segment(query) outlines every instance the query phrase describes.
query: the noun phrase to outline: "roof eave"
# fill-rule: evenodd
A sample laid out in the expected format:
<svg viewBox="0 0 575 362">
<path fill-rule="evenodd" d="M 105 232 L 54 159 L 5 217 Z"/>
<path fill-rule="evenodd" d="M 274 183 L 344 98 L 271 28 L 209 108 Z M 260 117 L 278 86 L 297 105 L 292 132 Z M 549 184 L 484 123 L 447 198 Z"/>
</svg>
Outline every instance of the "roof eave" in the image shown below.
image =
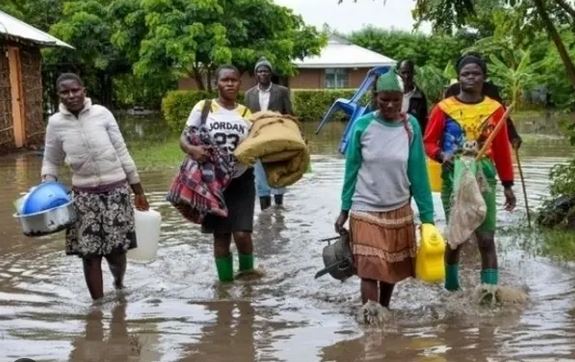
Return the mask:
<svg viewBox="0 0 575 362">
<path fill-rule="evenodd" d="M 59 40 L 57 41 L 45 42 L 34 39 L 16 36 L 11 34 L 4 33 L 0 33 L 0 38 L 3 38 L 9 40 L 26 45 L 35 45 L 39 47 L 63 47 L 72 49 L 76 49 L 74 47 L 64 42 Z"/>
<path fill-rule="evenodd" d="M 333 68 L 364 68 L 380 66 L 388 66 L 396 64 L 396 61 L 388 61 L 390 62 L 364 63 L 330 63 L 308 64 L 294 64 L 296 68 L 301 69 L 310 69 Z"/>
</svg>

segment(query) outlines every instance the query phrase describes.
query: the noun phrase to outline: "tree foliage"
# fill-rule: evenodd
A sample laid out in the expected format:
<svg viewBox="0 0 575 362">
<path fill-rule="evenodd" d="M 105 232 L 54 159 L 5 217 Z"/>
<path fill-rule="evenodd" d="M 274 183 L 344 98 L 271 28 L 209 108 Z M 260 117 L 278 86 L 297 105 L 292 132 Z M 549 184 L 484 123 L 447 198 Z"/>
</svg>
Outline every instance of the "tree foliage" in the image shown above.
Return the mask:
<svg viewBox="0 0 575 362">
<path fill-rule="evenodd" d="M 464 32 L 459 33 L 456 37 L 448 35 L 427 35 L 420 33 L 413 33 L 401 31 L 391 31 L 369 26 L 361 30 L 351 34 L 350 39 L 354 43 L 392 58 L 398 61 L 405 59 L 410 59 L 420 66 L 430 65 L 443 70 L 447 63 L 455 61 L 460 55 L 462 50 L 472 45 L 475 39 L 474 35 Z"/>
<path fill-rule="evenodd" d="M 302 58 L 310 54 L 318 54 L 327 39 L 313 27 L 306 26 L 301 17 L 294 15 L 292 11 L 284 7 L 276 5 L 271 0 L 240 0 L 234 1 L 210 0 L 185 1 L 181 0 L 121 0 L 116 2 L 113 10 L 118 30 L 114 34 L 113 43 L 122 49 L 132 44 L 139 44 L 139 51 L 128 54 L 134 65 L 135 74 L 142 77 L 154 76 L 159 73 L 168 77 L 193 76 L 202 88 L 210 88 L 210 82 L 204 79 L 205 74 L 209 74 L 218 64 L 233 63 L 242 71 L 251 70 L 259 57 L 266 56 L 274 65 L 278 73 L 285 75 L 293 74 L 294 70 L 292 63 L 293 58 Z M 124 32 L 125 28 L 133 31 Z"/>
<path fill-rule="evenodd" d="M 15 17 L 24 20 L 28 23 L 48 33 L 51 25 L 58 21 L 62 15 L 63 5 L 63 1 L 59 0 L 4 0 L 0 5 L 0 10 L 4 11 Z"/>
<path fill-rule="evenodd" d="M 515 53 L 518 61 L 511 67 L 495 55 L 489 56 L 490 65 L 489 67 L 490 75 L 495 81 L 495 83 L 502 87 L 503 92 L 503 96 L 510 100 L 512 104 L 519 105 L 521 101 L 524 91 L 530 89 L 536 84 L 537 78 L 537 72 L 541 65 L 536 62 L 532 62 L 530 51 L 519 50 Z"/>
<path fill-rule="evenodd" d="M 561 30 L 568 27 L 573 31 L 575 20 L 575 9 L 570 2 L 563 0 L 472 0 L 417 0 L 413 16 L 418 22 L 427 21 L 431 22 L 435 31 L 451 34 L 454 29 L 466 26 L 473 26 L 478 17 L 479 9 L 496 10 L 505 9 L 510 10 L 516 14 L 515 21 L 509 23 L 511 33 L 518 35 L 524 39 L 528 39 L 538 33 L 540 29 L 544 29 L 546 33 L 553 42 L 563 64 L 565 73 L 575 89 L 575 64 L 560 35 Z"/>
<path fill-rule="evenodd" d="M 536 88 L 541 90 L 545 89 L 549 98 L 546 102 L 551 103 L 560 108 L 569 108 L 575 101 L 572 88 L 567 77 L 560 75 L 565 73 L 564 65 L 555 47 L 543 29 L 537 29 L 530 26 L 520 26 L 525 22 L 525 18 L 534 15 L 528 12 L 529 8 L 524 4 L 513 8 L 497 9 L 492 12 L 491 17 L 493 31 L 491 35 L 480 39 L 465 51 L 480 51 L 489 61 L 489 69 L 490 75 L 503 89 L 505 98 L 509 101 L 518 102 L 525 91 Z M 575 60 L 575 50 L 574 37 L 572 31 L 566 30 L 559 35 L 570 57 Z"/>
<path fill-rule="evenodd" d="M 113 78 L 130 71 L 130 64 L 119 49 L 111 45 L 110 39 L 114 30 L 111 24 L 111 18 L 108 9 L 110 0 L 79 0 L 65 2 L 63 6 L 62 18 L 50 27 L 50 31 L 53 35 L 74 46 L 75 50 L 64 48 L 55 48 L 49 49 L 45 52 L 47 64 L 58 64 L 57 71 L 65 70 L 78 72 L 91 86 L 89 90 L 99 101 L 108 106 L 112 105 L 113 83 Z"/>
<path fill-rule="evenodd" d="M 326 40 L 325 35 L 304 23 L 301 17 L 294 14 L 290 9 L 274 4 L 272 0 L 43 0 L 5 0 L 0 8 L 62 39 L 75 47 L 74 51 L 67 49 L 51 49 L 46 52 L 46 65 L 54 74 L 63 71 L 76 71 L 84 77 L 92 95 L 107 106 L 112 105 L 112 94 L 125 96 L 130 87 L 134 87 L 134 101 L 154 102 L 182 76 L 193 76 L 202 87 L 210 88 L 209 75 L 219 64 L 232 63 L 243 71 L 251 69 L 259 57 L 266 56 L 274 65 L 278 75 L 290 75 L 295 71 L 291 62 L 295 58 L 301 58 L 311 54 L 318 54 Z"/>
</svg>

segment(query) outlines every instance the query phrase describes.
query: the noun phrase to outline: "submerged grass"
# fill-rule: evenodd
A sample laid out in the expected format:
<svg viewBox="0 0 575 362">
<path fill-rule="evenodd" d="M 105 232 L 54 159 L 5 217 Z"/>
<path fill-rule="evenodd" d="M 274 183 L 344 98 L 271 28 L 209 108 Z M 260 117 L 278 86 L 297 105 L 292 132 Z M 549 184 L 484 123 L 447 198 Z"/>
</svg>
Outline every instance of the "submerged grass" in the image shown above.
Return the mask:
<svg viewBox="0 0 575 362">
<path fill-rule="evenodd" d="M 535 226 L 532 230 L 525 227 L 509 229 L 502 229 L 498 230 L 498 234 L 502 236 L 507 236 L 513 245 L 533 255 L 537 255 L 547 257 L 554 260 L 561 261 L 575 261 L 575 231 L 571 231 L 564 229 L 550 229 Z"/>
<path fill-rule="evenodd" d="M 565 261 L 575 261 L 575 231 L 559 230 L 552 229 L 552 230 L 540 230 L 541 241 L 541 253 L 546 256 L 559 259 Z"/>
<path fill-rule="evenodd" d="M 178 136 L 172 136 L 160 141 L 148 142 L 150 141 L 137 141 L 129 143 L 130 152 L 139 169 L 155 169 L 174 168 L 179 166 L 183 159 L 183 154 L 179 147 L 179 143 Z"/>
</svg>

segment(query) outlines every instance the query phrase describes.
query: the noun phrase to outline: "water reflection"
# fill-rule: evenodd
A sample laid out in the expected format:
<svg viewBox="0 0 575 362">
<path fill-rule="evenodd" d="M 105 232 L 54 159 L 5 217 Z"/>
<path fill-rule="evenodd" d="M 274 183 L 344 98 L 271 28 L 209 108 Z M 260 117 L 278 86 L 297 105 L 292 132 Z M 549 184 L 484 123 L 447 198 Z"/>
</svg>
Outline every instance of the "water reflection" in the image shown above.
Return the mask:
<svg viewBox="0 0 575 362">
<path fill-rule="evenodd" d="M 514 285 L 529 285 L 532 303 L 518 312 L 505 311 L 491 315 L 472 308 L 470 299 L 447 296 L 440 286 L 432 286 L 413 280 L 399 284 L 393 300 L 394 322 L 382 330 L 364 330 L 354 321 L 353 314 L 359 303 L 357 278 L 341 283 L 328 278 L 312 279 L 321 264 L 322 238 L 333 235 L 333 220 L 337 217 L 344 161 L 336 152 L 343 124 L 331 123 L 317 137 L 312 135 L 315 125 L 304 124 L 314 154 L 312 171 L 288 191 L 284 209 L 273 208 L 256 214 L 254 236 L 257 263 L 265 272 L 265 277 L 255 282 L 238 283 L 224 288 L 216 283 L 210 236 L 200 234 L 198 227 L 186 222 L 165 200 L 165 193 L 175 170 L 146 171 L 141 173 L 152 206 L 163 215 L 162 234 L 157 259 L 149 264 L 130 264 L 126 277 L 128 293 L 123 300 L 111 292 L 104 306 L 91 310 L 78 259 L 64 256 L 62 233 L 41 239 L 25 238 L 12 216 L 11 203 L 15 196 L 37 182 L 41 161 L 37 155 L 17 155 L 0 158 L 0 179 L 5 180 L 0 197 L 0 255 L 0 360 L 12 360 L 25 355 L 41 360 L 131 360 L 148 361 L 293 360 L 297 361 L 426 360 L 468 360 L 560 357 L 566 359 L 575 357 L 575 281 L 570 270 L 517 249 L 512 232 L 498 235 L 502 282 Z M 553 164 L 564 161 L 569 150 L 563 146 L 532 146 L 528 143 L 521 149 L 530 205 L 536 207 L 541 197 L 548 195 L 548 171 Z M 476 247 L 463 254 L 462 285 L 470 291 L 478 280 Z M 497 222 L 504 228 L 515 228 L 523 224 L 521 204 L 515 214 L 499 213 Z M 166 136 L 154 131 L 158 125 L 140 124 L 130 136 L 134 139 L 150 133 L 159 139 Z M 501 192 L 498 192 L 498 208 L 502 207 Z M 110 285 L 110 275 L 105 272 L 106 286 Z"/>
<path fill-rule="evenodd" d="M 212 312 L 215 316 L 206 326 L 202 328 L 201 337 L 197 342 L 187 347 L 184 353 L 183 361 L 244 361 L 248 362 L 257 360 L 254 336 L 256 332 L 254 329 L 255 311 L 250 302 L 246 301 L 239 301 L 223 302 L 213 301 L 204 304 L 207 310 Z"/>
<path fill-rule="evenodd" d="M 118 121 L 122 131 L 122 133 L 127 142 L 145 141 L 146 142 L 160 142 L 172 138 L 173 133 L 162 118 L 160 114 L 154 114 L 143 117 L 123 115 L 119 117 Z"/>
<path fill-rule="evenodd" d="M 264 257 L 275 254 L 280 254 L 285 251 L 287 244 L 288 246 L 289 238 L 285 232 L 287 229 L 285 222 L 284 208 L 272 207 L 259 213 L 255 221 L 254 242 L 258 257 Z M 290 196 L 288 192 L 286 195 L 286 202 L 290 203 Z"/>
<path fill-rule="evenodd" d="M 111 312 L 111 318 L 107 324 L 104 316 L 104 312 L 101 308 L 96 307 L 86 315 L 85 329 L 83 334 L 72 342 L 72 350 L 69 357 L 71 361 L 127 361 L 139 357 L 141 350 L 141 346 L 137 338 L 129 335 L 126 320 L 126 309 L 127 305 L 125 300 L 121 300 L 116 303 Z"/>
</svg>

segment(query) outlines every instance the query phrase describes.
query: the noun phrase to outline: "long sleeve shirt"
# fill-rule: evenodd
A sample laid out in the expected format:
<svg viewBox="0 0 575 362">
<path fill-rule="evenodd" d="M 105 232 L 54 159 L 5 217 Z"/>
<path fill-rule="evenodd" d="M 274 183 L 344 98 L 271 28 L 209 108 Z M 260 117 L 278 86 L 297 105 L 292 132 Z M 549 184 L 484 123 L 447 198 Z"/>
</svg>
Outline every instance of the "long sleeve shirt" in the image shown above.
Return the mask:
<svg viewBox="0 0 575 362">
<path fill-rule="evenodd" d="M 397 122 L 388 122 L 380 118 L 377 112 L 373 112 L 359 119 L 353 129 L 346 156 L 344 183 L 342 194 L 342 210 L 380 212 L 394 210 L 408 203 L 412 194 L 418 207 L 422 223 L 433 223 L 433 204 L 428 177 L 420 127 L 417 120 L 413 116 L 408 117 L 407 130 L 403 121 Z"/>
<path fill-rule="evenodd" d="M 138 184 L 140 180 L 135 163 L 129 153 L 118 125 L 112 113 L 105 107 L 98 105 L 92 105 L 91 100 L 86 98 L 83 109 L 79 113 L 77 117 L 67 110 L 65 106 L 60 103 L 59 112 L 49 118 L 46 133 L 44 154 L 41 172 L 42 176 L 52 176 L 57 178 L 59 166 L 65 163 L 72 169 L 72 185 L 79 187 L 95 187 L 125 180 L 127 179 L 130 184 Z"/>
<path fill-rule="evenodd" d="M 425 151 L 430 158 L 440 161 L 439 156 L 444 150 L 449 136 L 446 131 L 447 127 L 458 128 L 463 136 L 455 143 L 455 151 L 468 141 L 475 141 L 480 147 L 505 113 L 504 107 L 496 101 L 486 96 L 482 102 L 471 104 L 463 103 L 453 96 L 442 101 L 435 106 L 430 115 L 428 124 L 424 139 Z M 514 179 L 510 144 L 508 140 L 507 125 L 503 124 L 502 128 L 495 137 L 486 154 L 495 164 L 500 180 L 504 186 L 512 186 Z"/>
</svg>

